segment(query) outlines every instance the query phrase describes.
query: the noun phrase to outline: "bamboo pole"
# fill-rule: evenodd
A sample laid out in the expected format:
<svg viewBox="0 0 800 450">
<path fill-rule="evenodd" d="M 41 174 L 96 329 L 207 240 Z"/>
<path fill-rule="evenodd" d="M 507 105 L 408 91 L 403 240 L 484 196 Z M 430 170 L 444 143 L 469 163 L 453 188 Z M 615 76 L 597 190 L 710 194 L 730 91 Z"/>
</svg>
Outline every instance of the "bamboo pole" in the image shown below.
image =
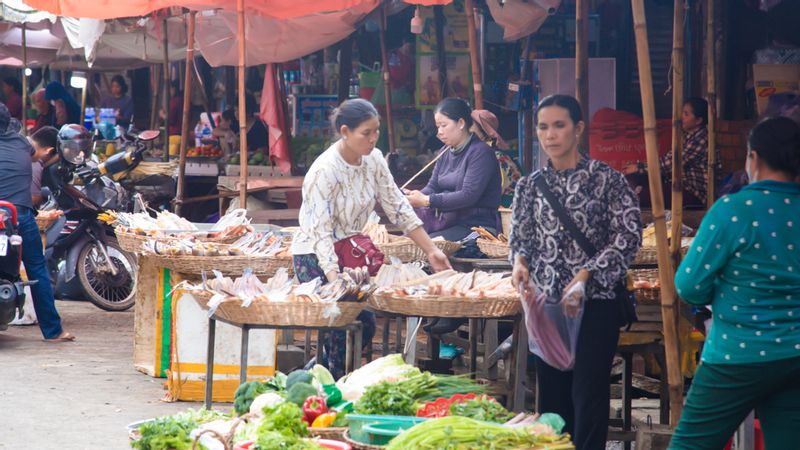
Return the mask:
<svg viewBox="0 0 800 450">
<path fill-rule="evenodd" d="M 674 0 L 673 33 L 672 68 L 672 88 L 673 92 L 672 115 L 673 124 L 672 131 L 672 165 L 671 202 L 672 220 L 670 250 L 673 260 L 673 264 L 677 267 L 680 257 L 682 220 L 683 216 L 683 173 L 682 142 L 683 132 L 681 120 L 684 94 L 684 70 L 685 66 L 684 29 L 684 21 L 685 15 L 684 0 Z"/>
<path fill-rule="evenodd" d="M 27 123 L 28 84 L 26 70 L 27 72 L 27 24 L 23 22 L 21 31 L 22 37 L 22 57 L 23 61 L 22 78 L 22 109 L 21 113 L 22 125 L 22 131 L 23 135 L 28 135 L 26 121 Z"/>
<path fill-rule="evenodd" d="M 185 173 L 187 146 L 187 142 L 189 130 L 189 122 L 190 102 L 192 90 L 192 86 L 194 59 L 194 40 L 196 16 L 196 11 L 190 11 L 187 26 L 186 70 L 185 70 L 183 107 L 182 116 L 181 136 L 179 158 L 179 170 L 176 197 L 175 214 L 181 215 L 182 204 L 185 194 Z"/>
<path fill-rule="evenodd" d="M 656 232 L 657 253 L 661 291 L 661 303 L 670 406 L 670 424 L 674 427 L 679 420 L 682 408 L 682 377 L 679 364 L 678 333 L 675 310 L 676 295 L 673 277 L 674 273 L 668 251 L 663 195 L 660 172 L 654 168 L 659 167 L 652 75 L 644 5 L 644 0 L 631 0 L 632 4 L 644 122 L 645 141 L 649 171 L 649 185 Z"/>
<path fill-rule="evenodd" d="M 169 160 L 169 133 L 168 126 L 170 118 L 169 105 L 170 107 L 170 70 L 168 44 L 167 27 L 168 27 L 167 18 L 165 17 L 162 22 L 163 44 L 163 78 L 164 100 L 163 106 L 165 114 L 164 117 L 164 151 L 163 160 L 167 163 Z"/>
<path fill-rule="evenodd" d="M 475 100 L 474 109 L 484 109 L 483 103 L 481 71 L 478 53 L 478 48 L 474 13 L 473 0 L 465 0 L 465 10 L 467 18 L 468 41 L 473 85 L 474 95 Z"/>
<path fill-rule="evenodd" d="M 707 207 L 710 209 L 714 202 L 716 186 L 715 187 L 716 175 L 715 171 L 716 163 L 716 141 L 717 97 L 716 74 L 716 59 L 715 18 L 715 0 L 707 0 L 707 27 L 706 46 L 707 76 L 708 128 L 708 168 L 707 191 Z"/>
<path fill-rule="evenodd" d="M 158 82 L 161 78 L 160 71 L 161 67 L 157 65 L 152 65 L 150 68 L 150 74 L 151 92 L 157 93 L 159 90 Z M 155 129 L 157 124 L 158 110 L 161 96 L 157 94 L 153 96 L 151 106 L 150 125 L 150 129 Z M 111 85 L 106 82 L 107 87 Z"/>
<path fill-rule="evenodd" d="M 248 160 L 247 137 L 247 120 L 245 102 L 245 31 L 244 0 L 237 0 L 238 62 L 238 80 L 239 124 L 240 146 L 240 208 L 246 209 L 247 193 L 247 170 Z"/>
<path fill-rule="evenodd" d="M 576 51 L 575 55 L 576 79 L 576 97 L 582 108 L 583 114 L 583 119 L 586 131 L 581 135 L 581 146 L 582 150 L 588 153 L 589 132 L 588 131 L 590 110 L 589 109 L 589 94 L 588 53 L 589 16 L 590 4 L 589 0 L 577 0 L 576 7 Z"/>
<path fill-rule="evenodd" d="M 386 12 L 385 7 L 382 7 L 380 20 L 379 35 L 382 63 L 385 105 L 386 111 L 386 120 L 388 147 L 390 153 L 394 153 L 395 149 L 394 134 L 394 128 L 392 108 L 392 102 L 388 54 L 386 43 L 385 34 L 387 25 L 386 18 Z"/>
</svg>

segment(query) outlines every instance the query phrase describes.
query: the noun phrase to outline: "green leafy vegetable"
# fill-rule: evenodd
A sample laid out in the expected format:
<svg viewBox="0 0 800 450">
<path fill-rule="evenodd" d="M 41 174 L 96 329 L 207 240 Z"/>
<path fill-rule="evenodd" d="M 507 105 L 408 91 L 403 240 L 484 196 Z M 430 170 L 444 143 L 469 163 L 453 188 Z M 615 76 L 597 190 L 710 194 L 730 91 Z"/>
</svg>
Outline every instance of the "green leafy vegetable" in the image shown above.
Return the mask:
<svg viewBox="0 0 800 450">
<path fill-rule="evenodd" d="M 287 436 L 275 431 L 262 433 L 257 440 L 254 449 L 257 450 L 322 450 L 324 448 L 310 440 L 305 440 L 295 436 Z"/>
<path fill-rule="evenodd" d="M 204 423 L 216 420 L 230 418 L 226 414 L 211 410 L 194 410 L 190 409 L 172 416 L 162 417 L 146 422 L 140 426 L 138 430 L 141 437 L 131 443 L 132 447 L 141 450 L 186 450 L 191 449 L 193 441 L 189 436 L 192 430 Z"/>
<path fill-rule="evenodd" d="M 487 422 L 504 423 L 514 417 L 514 414 L 507 410 L 495 400 L 487 396 L 483 396 L 459 403 L 455 403 L 450 406 L 449 411 L 449 415 L 464 417 Z"/>
<path fill-rule="evenodd" d="M 259 427 L 257 432 L 259 436 L 265 433 L 273 431 L 287 436 L 304 437 L 309 436 L 307 424 L 302 420 L 303 416 L 302 408 L 293 403 L 286 402 L 275 406 L 271 408 L 267 407 L 264 408 L 264 417 Z"/>
<path fill-rule="evenodd" d="M 388 415 L 412 416 L 416 414 L 418 406 L 413 392 L 407 389 L 400 383 L 392 383 L 384 381 L 376 385 L 370 386 L 355 405 L 355 412 L 359 414 Z"/>
</svg>

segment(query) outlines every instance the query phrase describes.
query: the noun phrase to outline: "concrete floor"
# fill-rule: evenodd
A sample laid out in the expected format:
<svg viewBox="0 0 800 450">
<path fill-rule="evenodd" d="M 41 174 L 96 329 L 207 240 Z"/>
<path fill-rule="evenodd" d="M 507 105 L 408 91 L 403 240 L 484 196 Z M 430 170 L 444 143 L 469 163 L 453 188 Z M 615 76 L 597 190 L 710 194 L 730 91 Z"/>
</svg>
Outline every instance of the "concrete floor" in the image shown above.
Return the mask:
<svg viewBox="0 0 800 450">
<path fill-rule="evenodd" d="M 43 342 L 38 326 L 13 326 L 0 333 L 0 402 L 3 418 L 0 433 L 0 449 L 27 450 L 51 450 L 126 449 L 130 448 L 125 427 L 128 423 L 157 416 L 172 414 L 190 407 L 199 408 L 201 403 L 165 403 L 160 401 L 164 393 L 162 386 L 164 380 L 152 378 L 136 371 L 132 365 L 133 342 L 133 310 L 119 313 L 107 313 L 87 302 L 57 301 L 65 329 L 77 337 L 77 341 L 57 344 Z"/>
</svg>

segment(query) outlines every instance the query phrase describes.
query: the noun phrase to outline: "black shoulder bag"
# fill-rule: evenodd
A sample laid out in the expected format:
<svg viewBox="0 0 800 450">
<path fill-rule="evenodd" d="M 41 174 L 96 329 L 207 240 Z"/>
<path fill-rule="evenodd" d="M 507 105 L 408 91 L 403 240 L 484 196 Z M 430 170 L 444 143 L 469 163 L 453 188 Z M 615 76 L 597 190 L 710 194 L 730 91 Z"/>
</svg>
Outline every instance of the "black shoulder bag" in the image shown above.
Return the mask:
<svg viewBox="0 0 800 450">
<path fill-rule="evenodd" d="M 558 200 L 549 188 L 549 186 L 540 171 L 533 175 L 533 179 L 535 184 L 553 209 L 556 215 L 562 224 L 569 232 L 573 238 L 587 255 L 592 258 L 599 252 L 586 236 L 578 227 L 569 215 L 564 207 Z M 625 326 L 628 331 L 632 324 L 638 320 L 636 312 L 636 301 L 634 293 L 627 288 L 627 277 L 623 277 L 614 288 L 620 311 L 621 326 Z"/>
</svg>

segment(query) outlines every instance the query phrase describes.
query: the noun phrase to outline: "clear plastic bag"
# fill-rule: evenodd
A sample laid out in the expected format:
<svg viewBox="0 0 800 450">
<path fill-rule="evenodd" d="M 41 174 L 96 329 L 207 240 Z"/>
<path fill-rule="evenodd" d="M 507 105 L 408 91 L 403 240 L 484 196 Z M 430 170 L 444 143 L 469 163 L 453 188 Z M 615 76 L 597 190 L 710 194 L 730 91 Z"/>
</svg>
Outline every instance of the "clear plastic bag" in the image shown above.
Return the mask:
<svg viewBox="0 0 800 450">
<path fill-rule="evenodd" d="M 549 365 L 564 372 L 574 368 L 577 342 L 584 310 L 585 286 L 581 283 L 577 283 L 560 299 L 555 299 L 537 292 L 531 284 L 522 295 L 522 303 L 524 311 L 530 351 L 541 358 Z"/>
</svg>

